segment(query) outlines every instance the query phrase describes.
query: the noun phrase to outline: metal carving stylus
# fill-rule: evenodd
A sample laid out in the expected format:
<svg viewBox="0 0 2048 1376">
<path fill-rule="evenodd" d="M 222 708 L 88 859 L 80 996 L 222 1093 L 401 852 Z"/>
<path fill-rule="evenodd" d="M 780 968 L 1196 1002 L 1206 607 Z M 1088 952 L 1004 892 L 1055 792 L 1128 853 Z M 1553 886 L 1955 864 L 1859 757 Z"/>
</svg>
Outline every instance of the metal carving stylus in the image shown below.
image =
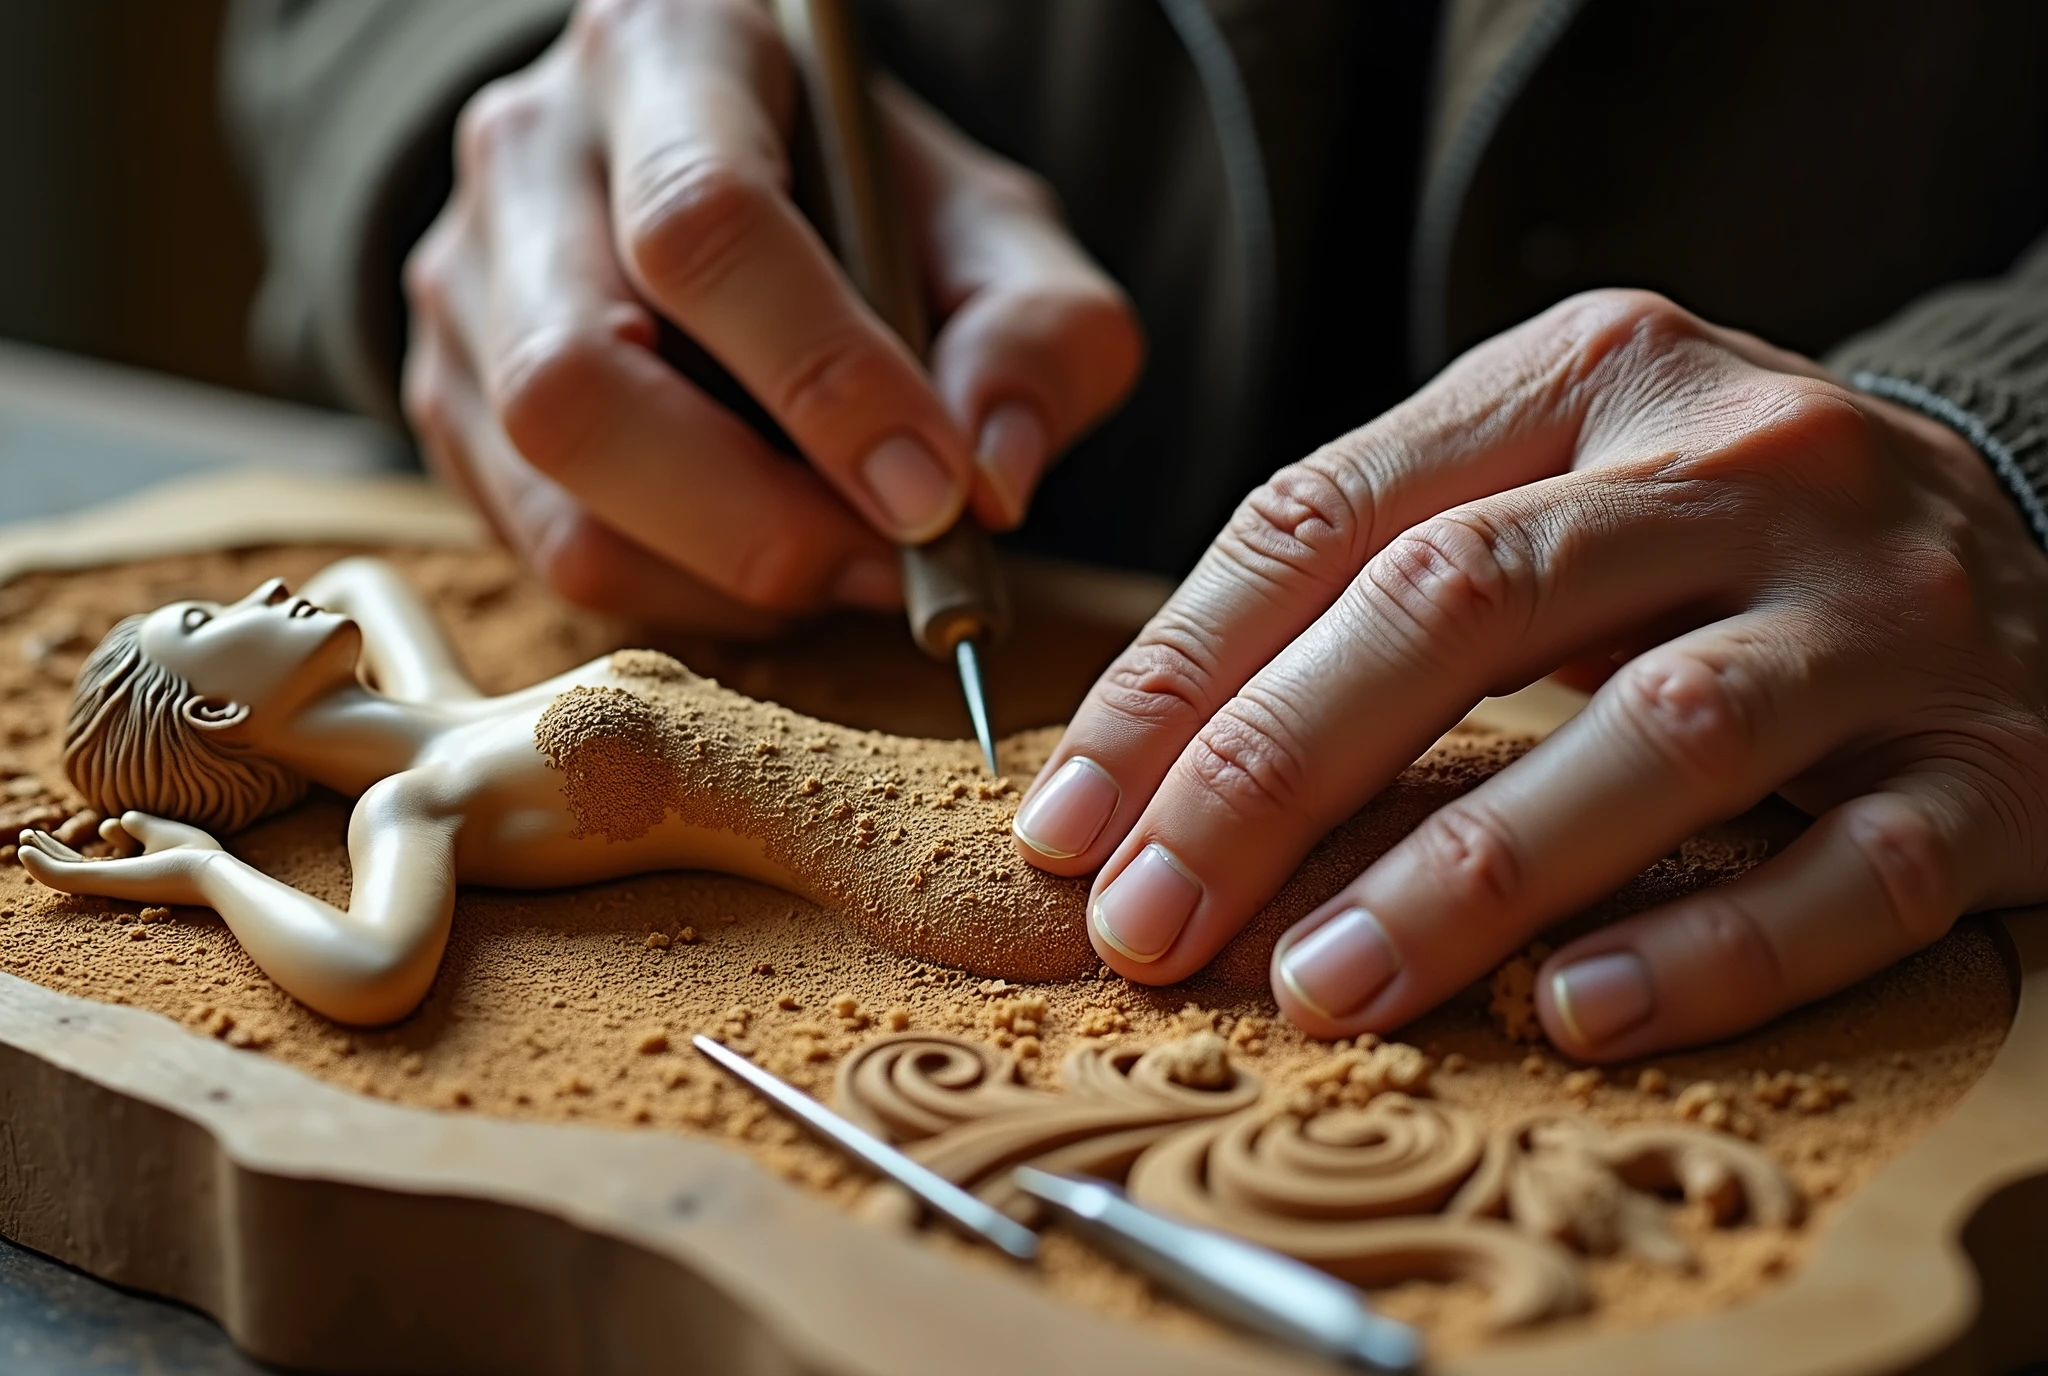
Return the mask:
<svg viewBox="0 0 2048 1376">
<path fill-rule="evenodd" d="M 820 176 L 825 227 L 844 269 L 871 306 L 921 360 L 928 356 L 929 330 L 918 276 L 902 226 L 856 30 L 844 0 L 776 0 L 777 21 L 802 77 Z M 991 776 L 999 774 L 980 663 L 980 650 L 1008 633 L 1010 614 L 1006 591 L 987 535 L 969 513 L 936 540 L 901 550 L 905 604 L 912 636 L 927 655 L 955 662 L 969 712 Z"/>
<path fill-rule="evenodd" d="M 1414 1328 L 1375 1313 L 1352 1286 L 1294 1259 L 1225 1234 L 1184 1224 L 1133 1204 L 1115 1186 L 1019 1166 L 1010 1178 L 1023 1191 L 1048 1205 L 1091 1241 L 1176 1291 L 1202 1309 L 1331 1358 L 1378 1372 L 1413 1372 L 1423 1357 L 1421 1339 Z"/>
<path fill-rule="evenodd" d="M 1017 1259 L 1029 1261 L 1037 1254 L 1037 1237 L 1030 1230 L 787 1083 L 711 1038 L 698 1034 L 691 1039 L 697 1050 L 822 1136 L 908 1190 L 939 1215 Z"/>
</svg>

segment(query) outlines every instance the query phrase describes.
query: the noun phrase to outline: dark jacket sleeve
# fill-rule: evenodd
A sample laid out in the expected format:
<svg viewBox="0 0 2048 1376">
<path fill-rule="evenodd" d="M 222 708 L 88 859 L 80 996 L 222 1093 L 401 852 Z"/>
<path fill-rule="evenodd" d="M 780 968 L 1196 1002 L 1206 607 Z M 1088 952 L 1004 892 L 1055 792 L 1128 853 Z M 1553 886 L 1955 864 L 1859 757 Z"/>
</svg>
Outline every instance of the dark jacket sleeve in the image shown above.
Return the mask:
<svg viewBox="0 0 2048 1376">
<path fill-rule="evenodd" d="M 2048 238 L 2036 242 L 2005 278 L 1957 285 L 1923 298 L 1880 327 L 1851 339 L 1825 360 L 1861 390 L 1899 402 L 1946 423 L 1965 435 L 1997 474 L 2040 544 L 2048 549 Z"/>
<path fill-rule="evenodd" d="M 457 110 L 480 85 L 531 60 L 561 27 L 570 0 L 233 0 L 224 37 L 222 83 L 224 117 L 256 199 L 269 256 L 252 323 L 252 349 L 260 365 L 292 392 L 393 419 L 404 316 L 398 285 L 402 255 L 439 208 L 449 186 L 448 141 Z"/>
</svg>

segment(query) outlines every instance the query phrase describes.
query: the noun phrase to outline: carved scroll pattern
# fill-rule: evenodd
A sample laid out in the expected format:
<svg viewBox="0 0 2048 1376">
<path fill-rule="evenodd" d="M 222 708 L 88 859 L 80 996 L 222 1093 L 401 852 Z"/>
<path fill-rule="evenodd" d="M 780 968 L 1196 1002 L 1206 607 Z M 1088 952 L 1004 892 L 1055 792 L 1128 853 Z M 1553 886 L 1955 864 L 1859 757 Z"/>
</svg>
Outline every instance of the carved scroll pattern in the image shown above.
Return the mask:
<svg viewBox="0 0 2048 1376">
<path fill-rule="evenodd" d="M 1582 1118 L 1534 1115 L 1488 1135 L 1471 1115 L 1425 1098 L 1386 1091 L 1365 1104 L 1306 1114 L 1262 1105 L 1259 1079 L 1222 1059 L 1212 1088 L 1186 1084 L 1187 1045 L 1078 1050 L 1063 1065 L 1064 1095 L 1019 1086 L 1011 1059 L 990 1047 L 954 1037 L 915 1033 L 871 1042 L 841 1065 L 838 1086 L 840 1108 L 948 1177 L 1029 1222 L 1033 1205 L 1006 1183 L 1016 1164 L 1126 1179 L 1132 1198 L 1168 1213 L 1246 1237 L 1363 1285 L 1469 1277 L 1487 1287 L 1496 1326 L 1513 1327 L 1584 1308 L 1588 1296 L 1577 1253 L 1633 1252 L 1651 1261 L 1683 1268 L 1692 1260 L 1658 1195 L 1677 1192 L 1723 1226 L 1743 1217 L 1768 1226 L 1790 1226 L 1800 1218 L 1800 1198 L 1782 1169 L 1754 1145 L 1677 1123 L 1608 1131 Z M 871 1191 L 869 1211 L 908 1219 L 915 1209 L 893 1186 Z"/>
</svg>

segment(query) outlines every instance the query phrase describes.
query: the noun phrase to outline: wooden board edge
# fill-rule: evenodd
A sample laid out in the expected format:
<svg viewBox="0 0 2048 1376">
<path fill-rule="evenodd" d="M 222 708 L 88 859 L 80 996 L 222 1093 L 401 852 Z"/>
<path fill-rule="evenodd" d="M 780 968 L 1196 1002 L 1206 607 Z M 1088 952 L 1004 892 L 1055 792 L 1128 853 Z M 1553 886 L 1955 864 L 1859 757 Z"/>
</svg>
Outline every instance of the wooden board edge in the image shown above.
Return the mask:
<svg viewBox="0 0 2048 1376">
<path fill-rule="evenodd" d="M 294 1069 L 196 1035 L 157 1014 L 92 1002 L 0 974 L 0 1234 L 115 1283 L 168 1296 L 211 1314 L 251 1356 L 298 1369 L 339 1372 L 648 1373 L 817 1373 L 821 1376 L 934 1376 L 971 1369 L 999 1376 L 1037 1376 L 1047 1370 L 1172 1370 L 1192 1376 L 1281 1376 L 1306 1369 L 1284 1355 L 1233 1342 L 1195 1345 L 1059 1303 L 979 1257 L 969 1264 L 902 1236 L 873 1229 L 777 1180 L 740 1153 L 677 1134 L 501 1120 L 400 1106 L 338 1089 Z"/>
</svg>

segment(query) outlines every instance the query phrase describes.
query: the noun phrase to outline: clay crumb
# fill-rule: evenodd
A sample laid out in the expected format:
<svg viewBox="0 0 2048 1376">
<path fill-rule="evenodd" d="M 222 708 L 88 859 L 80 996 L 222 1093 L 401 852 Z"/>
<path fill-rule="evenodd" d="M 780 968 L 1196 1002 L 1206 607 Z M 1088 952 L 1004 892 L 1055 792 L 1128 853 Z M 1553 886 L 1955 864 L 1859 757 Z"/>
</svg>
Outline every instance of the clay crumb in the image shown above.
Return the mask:
<svg viewBox="0 0 2048 1376">
<path fill-rule="evenodd" d="M 1790 1108 L 1806 1114 L 1824 1113 L 1851 1097 L 1848 1082 L 1839 1074 L 1779 1071 L 1769 1075 L 1759 1073 L 1753 1080 L 1752 1095 L 1760 1103 L 1773 1108 Z"/>
<path fill-rule="evenodd" d="M 1270 1025 L 1267 1019 L 1252 1014 L 1237 1018 L 1231 1029 L 1229 1036 L 1230 1046 L 1236 1051 L 1249 1056 L 1262 1055 L 1266 1049 L 1266 1039 Z"/>
<path fill-rule="evenodd" d="M 657 931 L 649 931 L 645 939 L 645 946 L 650 949 L 668 949 L 672 943 L 672 939 L 668 934 Z"/>
<path fill-rule="evenodd" d="M 989 1008 L 991 1027 L 1020 1037 L 1037 1037 L 1049 1010 L 1049 1001 L 1044 995 L 1032 994 L 1010 999 L 998 999 Z"/>
<path fill-rule="evenodd" d="M 681 944 L 688 945 L 697 943 L 700 938 L 698 931 L 694 926 L 684 926 L 680 931 L 676 939 Z"/>
<path fill-rule="evenodd" d="M 86 809 L 71 816 L 60 824 L 53 834 L 58 841 L 67 846 L 77 847 L 84 843 L 97 839 L 97 829 L 103 819 L 97 811 Z"/>
<path fill-rule="evenodd" d="M 1552 951 L 1545 943 L 1537 942 L 1510 958 L 1494 971 L 1490 983 L 1489 1012 L 1501 1034 L 1513 1042 L 1530 1043 L 1541 1041 L 1543 1036 L 1535 1005 L 1535 985 L 1538 968 Z"/>
<path fill-rule="evenodd" d="M 1230 1084 L 1234 1077 L 1230 1066 L 1228 1048 L 1222 1038 L 1213 1032 L 1199 1032 L 1162 1047 L 1167 1063 L 1165 1076 L 1172 1082 L 1194 1088 L 1221 1088 Z"/>
<path fill-rule="evenodd" d="M 643 1034 L 636 1043 L 636 1050 L 640 1053 L 646 1055 L 658 1054 L 667 1050 L 670 1044 L 666 1031 L 661 1029 L 652 1029 Z"/>
<path fill-rule="evenodd" d="M 1757 1134 L 1756 1124 L 1752 1118 L 1737 1107 L 1733 1094 L 1727 1087 L 1712 1081 L 1699 1081 L 1687 1086 L 1674 1101 L 1673 1112 L 1678 1117 L 1710 1129 L 1727 1132 L 1746 1139 L 1754 1139 Z"/>
<path fill-rule="evenodd" d="M 762 961 L 755 964 L 752 968 L 752 973 L 758 976 L 773 976 L 776 972 L 774 965 L 770 962 Z"/>
<path fill-rule="evenodd" d="M 417 1052 L 407 1052 L 400 1058 L 399 1067 L 402 1073 L 408 1076 L 417 1076 L 423 1073 L 425 1066 L 424 1056 Z"/>
<path fill-rule="evenodd" d="M 1428 1094 L 1434 1062 L 1418 1048 L 1402 1042 L 1380 1043 L 1376 1037 L 1373 1045 L 1347 1048 L 1309 1067 L 1298 1077 L 1296 1094 L 1290 1099 L 1290 1110 L 1306 1114 L 1337 1105 L 1363 1106 L 1382 1093 Z"/>
<path fill-rule="evenodd" d="M 1439 1068 L 1443 1073 L 1456 1074 L 1464 1072 L 1468 1067 L 1468 1058 L 1462 1053 L 1453 1051 L 1442 1057 Z"/>
<path fill-rule="evenodd" d="M 803 780 L 798 789 L 799 793 L 806 796 L 815 795 L 823 789 L 823 781 L 818 776 L 810 776 Z"/>
<path fill-rule="evenodd" d="M 795 993 L 786 991 L 776 996 L 775 1005 L 779 1010 L 792 1011 L 802 1008 L 798 997 Z"/>
<path fill-rule="evenodd" d="M 1130 1030 L 1130 1024 L 1125 1014 L 1115 1008 L 1095 1007 L 1083 1011 L 1076 1030 L 1084 1037 L 1099 1038 L 1112 1036 Z"/>
<path fill-rule="evenodd" d="M 1597 1088 L 1605 1082 L 1604 1074 L 1598 1067 L 1585 1067 L 1568 1072 L 1563 1078 L 1562 1087 L 1569 1096 L 1582 1102 L 1589 1101 Z"/>
<path fill-rule="evenodd" d="M 1657 1067 L 1646 1067 L 1638 1074 L 1636 1088 L 1641 1093 L 1661 1096 L 1669 1091 L 1669 1081 L 1666 1072 Z"/>
<path fill-rule="evenodd" d="M 147 906 L 142 908 L 138 916 L 139 921 L 145 924 L 159 922 L 168 921 L 172 915 L 170 908 L 163 906 Z"/>
<path fill-rule="evenodd" d="M 895 1006 L 888 1009 L 883 1016 L 883 1026 L 891 1032 L 899 1032 L 909 1029 L 911 1022 L 911 1013 L 907 1007 Z"/>
<path fill-rule="evenodd" d="M 149 930 L 146 926 L 138 925 L 129 929 L 127 934 L 129 939 L 135 941 L 147 939 L 150 935 Z"/>
<path fill-rule="evenodd" d="M 1539 1054 L 1532 1053 L 1524 1058 L 1520 1065 L 1524 1074 L 1533 1077 L 1541 1077 L 1546 1075 L 1548 1068 L 1547 1061 Z"/>
</svg>

